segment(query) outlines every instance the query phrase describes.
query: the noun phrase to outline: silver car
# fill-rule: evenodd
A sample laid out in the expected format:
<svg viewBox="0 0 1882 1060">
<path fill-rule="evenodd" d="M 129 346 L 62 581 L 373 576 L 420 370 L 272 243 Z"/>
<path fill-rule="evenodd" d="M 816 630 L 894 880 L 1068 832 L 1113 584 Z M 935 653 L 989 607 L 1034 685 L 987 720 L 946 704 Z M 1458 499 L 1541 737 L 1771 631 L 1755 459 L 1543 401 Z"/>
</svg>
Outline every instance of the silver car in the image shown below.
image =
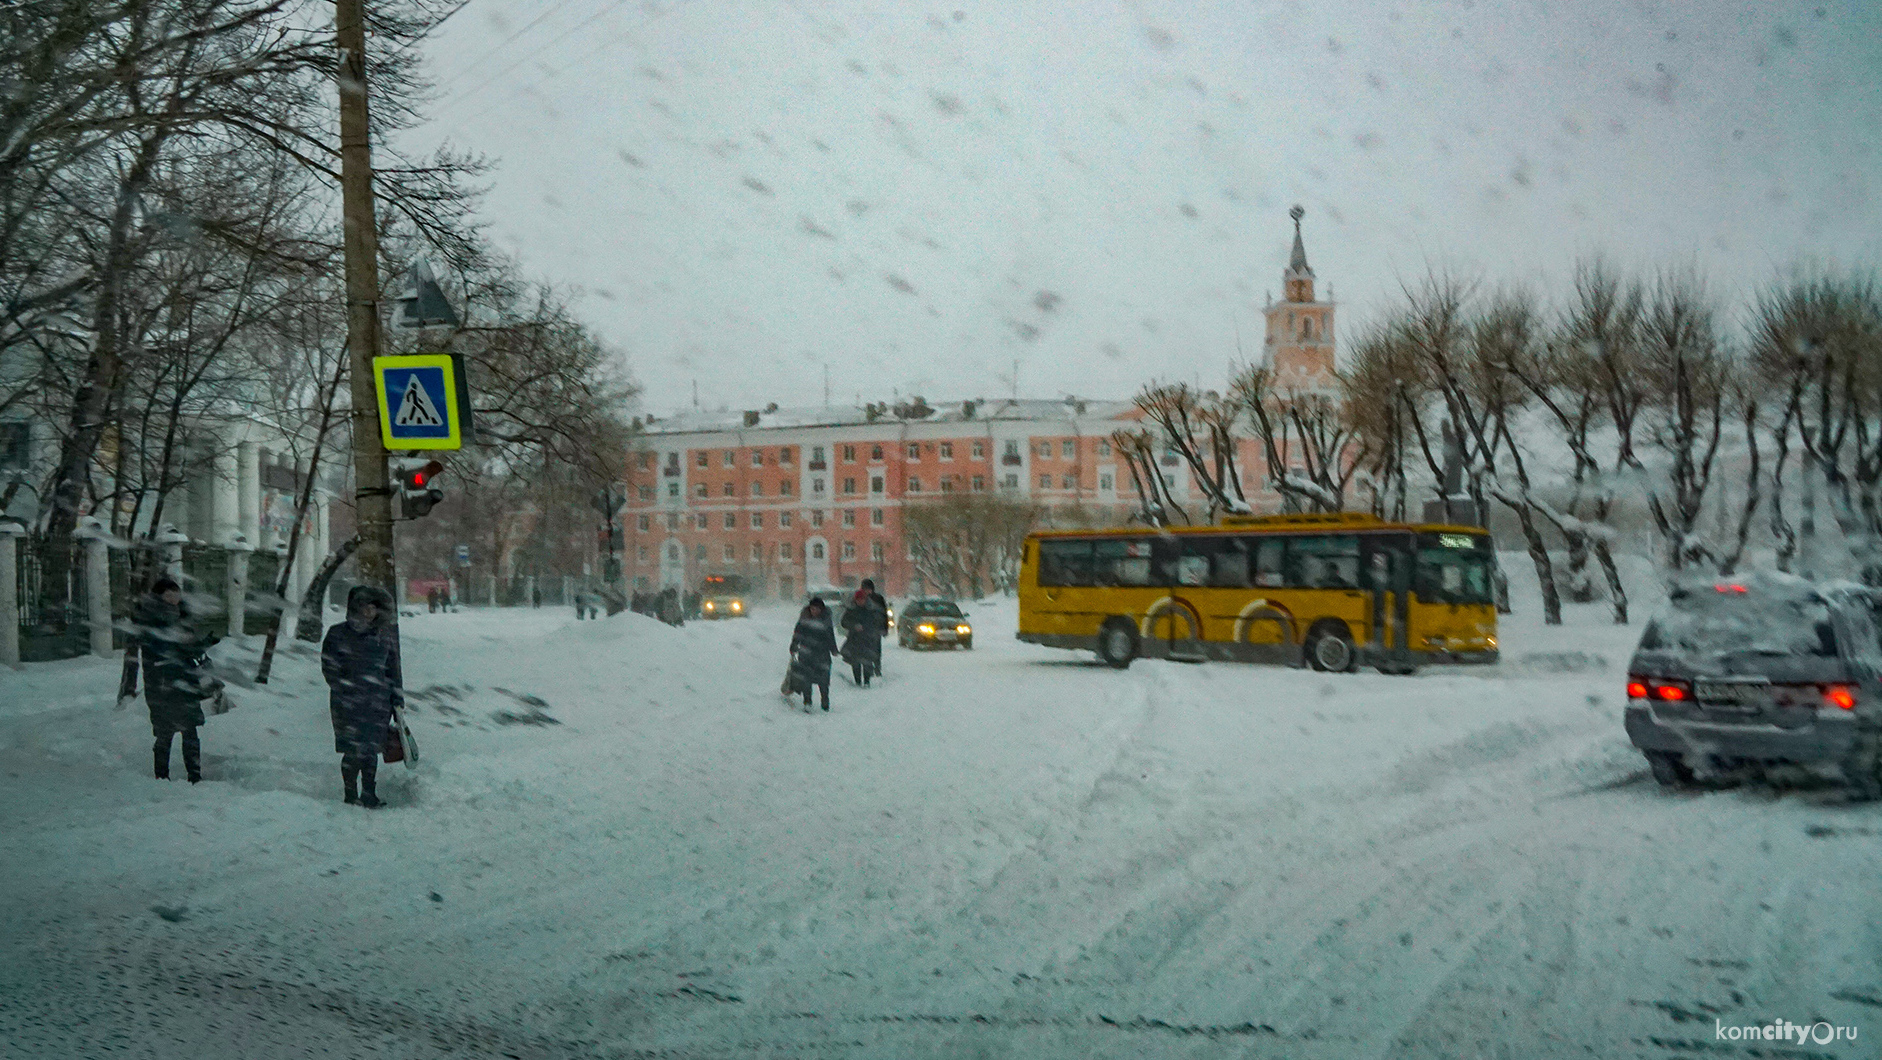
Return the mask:
<svg viewBox="0 0 1882 1060">
<path fill-rule="evenodd" d="M 1784 575 L 1764 574 L 1729 581 L 1681 586 L 1649 623 L 1629 666 L 1625 727 L 1632 743 L 1644 753 L 1658 782 L 1669 787 L 1691 784 L 1697 775 L 1752 764 L 1786 763 L 1839 766 L 1853 796 L 1864 799 L 1882 798 L 1882 741 L 1882 646 L 1878 645 L 1871 593 L 1856 587 L 1828 588 Z"/>
</svg>

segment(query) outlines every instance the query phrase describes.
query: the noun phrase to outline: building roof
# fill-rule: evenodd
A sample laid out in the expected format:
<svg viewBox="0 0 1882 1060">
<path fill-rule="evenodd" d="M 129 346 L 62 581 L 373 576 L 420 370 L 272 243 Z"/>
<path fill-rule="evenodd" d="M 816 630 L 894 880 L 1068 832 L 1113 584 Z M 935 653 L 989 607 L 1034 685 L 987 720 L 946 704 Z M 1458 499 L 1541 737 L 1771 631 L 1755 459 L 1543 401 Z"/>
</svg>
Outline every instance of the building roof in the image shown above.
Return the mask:
<svg viewBox="0 0 1882 1060">
<path fill-rule="evenodd" d="M 1120 419 L 1135 407 L 1131 402 L 1077 399 L 970 399 L 930 405 L 907 402 L 900 404 L 810 406 L 767 410 L 689 410 L 643 422 L 646 435 L 665 435 L 744 430 L 770 430 L 873 425 L 1056 421 Z M 924 407 L 933 410 L 924 416 L 909 415 Z"/>
</svg>

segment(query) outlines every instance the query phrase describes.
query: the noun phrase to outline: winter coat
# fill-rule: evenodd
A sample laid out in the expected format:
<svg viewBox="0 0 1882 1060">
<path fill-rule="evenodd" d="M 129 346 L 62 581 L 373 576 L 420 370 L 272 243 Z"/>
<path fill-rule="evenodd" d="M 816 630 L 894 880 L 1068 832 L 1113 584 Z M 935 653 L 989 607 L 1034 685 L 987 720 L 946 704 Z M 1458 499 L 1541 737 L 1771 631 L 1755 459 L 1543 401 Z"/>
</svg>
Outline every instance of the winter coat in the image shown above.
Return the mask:
<svg viewBox="0 0 1882 1060">
<path fill-rule="evenodd" d="M 394 708 L 403 707 L 401 662 L 396 634 L 383 614 L 379 622 L 363 631 L 356 629 L 349 618 L 334 625 L 327 632 L 322 649 L 322 672 L 330 688 L 330 713 L 335 735 L 336 752 L 358 756 L 376 755 L 383 749 Z"/>
<path fill-rule="evenodd" d="M 807 608 L 800 616 L 791 640 L 792 668 L 793 675 L 807 684 L 824 685 L 829 683 L 832 657 L 837 649 L 834 629 L 827 611 L 821 616 L 814 616 Z"/>
<path fill-rule="evenodd" d="M 868 662 L 880 662 L 882 641 L 887 629 L 887 602 L 880 594 L 859 592 L 849 602 L 843 613 L 842 623 L 847 635 L 842 648 L 842 656 L 851 663 Z"/>
<path fill-rule="evenodd" d="M 214 640 L 198 635 L 185 608 L 165 602 L 157 595 L 147 595 L 138 602 L 134 615 L 136 629 L 131 647 L 141 658 L 145 695 L 153 727 L 170 731 L 203 725 L 205 719 L 201 701 L 214 692 L 214 680 L 210 675 L 206 649 Z"/>
</svg>

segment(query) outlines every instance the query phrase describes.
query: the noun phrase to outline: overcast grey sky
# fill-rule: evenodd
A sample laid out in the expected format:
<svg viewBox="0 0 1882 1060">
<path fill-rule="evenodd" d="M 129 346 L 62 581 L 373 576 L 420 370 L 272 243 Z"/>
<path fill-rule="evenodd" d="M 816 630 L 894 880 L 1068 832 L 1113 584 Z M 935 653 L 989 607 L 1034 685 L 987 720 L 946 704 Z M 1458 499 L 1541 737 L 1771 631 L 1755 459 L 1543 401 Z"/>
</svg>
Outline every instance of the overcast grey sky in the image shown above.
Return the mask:
<svg viewBox="0 0 1882 1060">
<path fill-rule="evenodd" d="M 1882 4 L 1855 2 L 1373 3 L 763 0 L 475 0 L 429 41 L 438 120 L 421 134 L 492 155 L 499 162 L 486 210 L 495 237 L 537 277 L 585 288 L 579 312 L 627 357 L 654 411 L 691 404 L 694 381 L 705 407 L 820 402 L 828 364 L 833 399 L 1005 395 L 1016 359 L 1023 395 L 1127 397 L 1151 377 L 1221 381 L 1241 344 L 1257 354 L 1265 296 L 1278 293 L 1297 201 L 1322 295 L 1332 285 L 1344 338 L 1434 265 L 1558 295 L 1578 258 L 1602 251 L 1632 267 L 1696 267 L 1733 310 L 1743 294 L 1798 262 L 1873 268 L 1882 263 Z"/>
</svg>

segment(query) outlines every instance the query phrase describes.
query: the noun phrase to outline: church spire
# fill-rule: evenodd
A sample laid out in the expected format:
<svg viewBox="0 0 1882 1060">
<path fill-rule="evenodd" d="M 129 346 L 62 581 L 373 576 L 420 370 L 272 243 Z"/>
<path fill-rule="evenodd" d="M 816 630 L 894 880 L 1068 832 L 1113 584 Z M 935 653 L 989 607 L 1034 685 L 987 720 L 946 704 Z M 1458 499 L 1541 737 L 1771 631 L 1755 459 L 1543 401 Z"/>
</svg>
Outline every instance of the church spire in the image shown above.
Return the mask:
<svg viewBox="0 0 1882 1060">
<path fill-rule="evenodd" d="M 1308 264 L 1300 227 L 1305 212 L 1303 207 L 1297 204 L 1288 213 L 1294 223 L 1295 231 L 1289 265 L 1283 275 L 1285 296 L 1288 301 L 1301 302 L 1314 302 L 1313 285 L 1314 273 Z"/>
</svg>

